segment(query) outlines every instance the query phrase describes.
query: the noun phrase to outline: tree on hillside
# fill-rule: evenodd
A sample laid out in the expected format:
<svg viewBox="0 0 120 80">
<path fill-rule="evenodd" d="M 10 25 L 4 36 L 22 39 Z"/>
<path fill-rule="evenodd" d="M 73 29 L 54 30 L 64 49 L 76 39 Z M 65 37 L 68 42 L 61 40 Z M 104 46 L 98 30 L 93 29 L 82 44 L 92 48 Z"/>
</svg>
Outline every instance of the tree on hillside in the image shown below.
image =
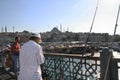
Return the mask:
<svg viewBox="0 0 120 80">
<path fill-rule="evenodd" d="M 75 41 L 79 41 L 80 37 L 79 34 L 75 34 L 74 39 Z"/>
</svg>

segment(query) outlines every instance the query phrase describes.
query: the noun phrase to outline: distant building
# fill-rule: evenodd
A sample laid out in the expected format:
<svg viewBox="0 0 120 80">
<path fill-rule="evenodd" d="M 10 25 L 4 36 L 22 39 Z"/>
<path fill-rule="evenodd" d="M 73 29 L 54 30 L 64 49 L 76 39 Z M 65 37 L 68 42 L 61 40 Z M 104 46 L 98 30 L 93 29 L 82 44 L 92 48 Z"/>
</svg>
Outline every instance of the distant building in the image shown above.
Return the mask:
<svg viewBox="0 0 120 80">
<path fill-rule="evenodd" d="M 59 30 L 57 30 L 59 29 L 55 27 L 49 32 L 40 33 L 42 38 L 42 41 L 45 42 L 59 42 L 68 41 L 66 42 L 76 41 L 76 40 L 81 42 L 85 42 L 87 38 L 89 33 L 75 33 L 67 31 L 66 32 L 62 32 Z M 19 32 L 14 32 L 16 33 L 12 32 L 8 32 L 7 33 L 7 26 L 5 31 L 6 31 L 5 33 L 4 31 L 3 33 L 3 28 L 1 28 L 2 33 L 1 31 L 0 36 L 0 44 L 5 45 L 13 41 L 15 36 L 19 36 L 21 38 L 21 42 L 23 42 L 23 43 L 29 40 L 30 34 L 32 34 L 27 31 Z M 88 42 L 111 42 L 112 40 L 112 36 L 107 33 L 90 33 L 90 37 L 88 38 Z M 120 40 L 120 36 L 118 34 L 117 39 L 118 40 Z"/>
</svg>

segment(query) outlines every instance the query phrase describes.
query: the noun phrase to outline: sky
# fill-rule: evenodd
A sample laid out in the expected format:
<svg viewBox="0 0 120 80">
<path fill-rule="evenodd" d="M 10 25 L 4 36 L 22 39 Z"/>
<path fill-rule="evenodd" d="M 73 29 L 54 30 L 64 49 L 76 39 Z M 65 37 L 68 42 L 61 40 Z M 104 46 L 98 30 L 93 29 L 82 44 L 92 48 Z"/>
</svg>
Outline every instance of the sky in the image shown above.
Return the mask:
<svg viewBox="0 0 120 80">
<path fill-rule="evenodd" d="M 68 30 L 72 32 L 89 32 L 92 22 L 96 7 L 97 3 L 97 0 L 0 0 L 0 28 L 5 27 L 6 25 L 8 33 L 13 31 L 13 25 L 14 27 L 14 31 L 16 31 L 20 32 L 26 30 L 30 32 L 45 32 L 50 31 L 54 28 L 52 27 L 58 27 L 56 28 L 60 29 L 60 25 L 62 25 L 62 31 L 66 31 Z M 120 0 L 99 0 L 99 3 L 97 12 L 93 26 L 92 32 L 99 33 L 108 33 L 113 34 L 116 21 L 117 14 L 119 5 L 120 4 Z M 120 34 L 120 16 L 119 18 L 117 30 L 116 34 Z M 0 30 L 1 32 L 1 28 Z"/>
</svg>

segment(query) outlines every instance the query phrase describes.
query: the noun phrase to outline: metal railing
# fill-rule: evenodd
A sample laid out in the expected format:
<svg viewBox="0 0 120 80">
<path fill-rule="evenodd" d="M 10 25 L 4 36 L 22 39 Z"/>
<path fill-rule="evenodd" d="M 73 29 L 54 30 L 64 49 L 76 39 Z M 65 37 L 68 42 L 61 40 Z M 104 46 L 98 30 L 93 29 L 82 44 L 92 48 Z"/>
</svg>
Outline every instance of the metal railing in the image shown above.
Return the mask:
<svg viewBox="0 0 120 80">
<path fill-rule="evenodd" d="M 53 53 L 48 53 L 44 54 L 45 56 L 45 62 L 43 68 L 43 70 L 45 70 L 47 75 L 48 75 L 49 80 L 99 80 L 100 76 L 99 78 L 100 74 L 100 63 L 99 59 L 100 61 L 99 57 L 86 57 L 88 56 L 81 57 L 80 55 L 76 54 L 69 54 Z M 82 64 L 79 66 L 77 65 Z M 79 67 L 81 68 L 78 68 Z M 76 73 L 77 72 L 79 73 Z"/>
<path fill-rule="evenodd" d="M 107 58 L 107 57 L 106 53 L 103 58 L 102 56 L 100 57 L 101 56 L 95 56 L 91 57 L 86 55 L 87 56 L 82 56 L 79 54 L 71 54 L 55 53 L 47 53 L 43 54 L 45 55 L 45 62 L 42 69 L 44 69 L 41 71 L 45 71 L 43 73 L 45 72 L 45 77 L 47 76 L 48 79 L 45 80 L 104 80 L 101 78 L 104 78 L 104 75 L 100 75 L 101 72 L 104 72 L 106 63 L 103 63 L 105 58 Z M 118 73 L 118 70 L 120 70 L 120 66 L 118 66 L 118 63 L 120 63 L 120 58 L 116 58 L 114 56 L 111 60 L 110 65 L 109 72 L 107 73 L 112 73 L 112 76 L 111 74 L 107 77 L 112 78 L 111 80 L 120 80 L 118 79 L 118 75 L 120 76 Z M 0 64 L 2 64 L 2 60 L 4 56 L 0 52 Z M 101 57 L 102 57 L 102 61 L 101 58 Z M 99 52 L 98 54 L 100 54 Z M 80 67 L 79 65 L 80 63 Z M 104 70 L 103 68 L 104 66 Z"/>
</svg>

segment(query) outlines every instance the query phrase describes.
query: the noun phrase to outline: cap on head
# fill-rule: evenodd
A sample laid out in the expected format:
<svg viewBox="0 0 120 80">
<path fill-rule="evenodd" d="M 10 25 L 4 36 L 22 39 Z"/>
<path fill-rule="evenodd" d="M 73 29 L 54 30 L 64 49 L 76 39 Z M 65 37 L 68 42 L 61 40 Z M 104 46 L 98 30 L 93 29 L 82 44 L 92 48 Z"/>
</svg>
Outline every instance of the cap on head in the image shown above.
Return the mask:
<svg viewBox="0 0 120 80">
<path fill-rule="evenodd" d="M 38 33 L 33 33 L 32 32 L 31 37 L 34 37 L 41 38 L 40 34 Z"/>
</svg>

